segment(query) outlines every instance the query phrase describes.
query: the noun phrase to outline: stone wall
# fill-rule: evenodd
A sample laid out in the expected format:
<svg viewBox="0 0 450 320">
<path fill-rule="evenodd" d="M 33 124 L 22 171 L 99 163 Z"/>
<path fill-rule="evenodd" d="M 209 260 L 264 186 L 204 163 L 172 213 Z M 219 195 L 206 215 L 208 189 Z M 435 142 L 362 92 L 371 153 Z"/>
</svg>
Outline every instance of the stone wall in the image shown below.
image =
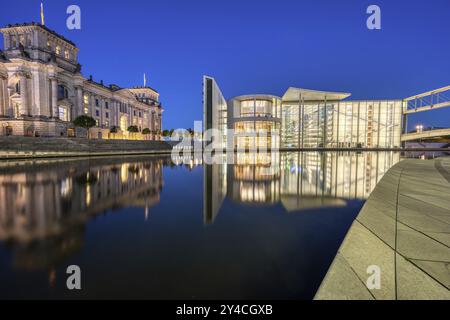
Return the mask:
<svg viewBox="0 0 450 320">
<path fill-rule="evenodd" d="M 106 140 L 79 138 L 34 137 L 4 136 L 0 138 L 0 159 L 17 158 L 61 157 L 98 155 L 133 154 L 171 153 L 172 146 L 162 141 L 147 141 L 125 140 Z"/>
</svg>

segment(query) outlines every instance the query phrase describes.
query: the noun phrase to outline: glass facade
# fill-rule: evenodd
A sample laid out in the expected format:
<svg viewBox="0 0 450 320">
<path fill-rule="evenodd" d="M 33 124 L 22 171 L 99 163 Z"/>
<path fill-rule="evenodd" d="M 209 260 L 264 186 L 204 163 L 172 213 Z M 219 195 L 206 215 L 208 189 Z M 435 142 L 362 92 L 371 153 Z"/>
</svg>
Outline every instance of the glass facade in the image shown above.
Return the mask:
<svg viewBox="0 0 450 320">
<path fill-rule="evenodd" d="M 234 124 L 234 132 L 235 146 L 239 149 L 249 149 L 253 148 L 264 149 L 268 149 L 279 146 L 279 133 L 280 124 L 275 122 L 267 121 L 239 121 Z"/>
<path fill-rule="evenodd" d="M 398 100 L 394 101 L 349 101 L 314 103 L 307 102 L 299 104 L 283 104 L 281 124 L 281 147 L 302 148 L 327 147 L 334 148 L 387 148 L 400 147 L 402 108 L 402 101 Z"/>
</svg>

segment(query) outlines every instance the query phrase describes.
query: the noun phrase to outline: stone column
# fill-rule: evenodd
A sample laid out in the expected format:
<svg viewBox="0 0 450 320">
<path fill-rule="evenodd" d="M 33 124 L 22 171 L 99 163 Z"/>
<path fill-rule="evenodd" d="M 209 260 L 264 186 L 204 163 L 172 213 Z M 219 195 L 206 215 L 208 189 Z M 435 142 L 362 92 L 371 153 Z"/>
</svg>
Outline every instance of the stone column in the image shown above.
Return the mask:
<svg viewBox="0 0 450 320">
<path fill-rule="evenodd" d="M 118 105 L 117 101 L 114 101 L 114 112 L 113 110 L 114 114 L 114 126 L 118 127 Z"/>
<path fill-rule="evenodd" d="M 84 105 L 83 96 L 82 87 L 76 87 L 76 94 L 77 100 L 76 98 L 77 104 L 78 105 L 74 108 L 76 109 L 75 113 L 75 117 L 79 116 L 83 114 L 84 114 L 84 108 L 83 103 Z"/>
<path fill-rule="evenodd" d="M 90 97 L 90 109 L 91 115 L 94 119 L 96 116 L 96 111 L 95 113 L 96 108 L 95 103 L 95 98 L 92 94 Z"/>
<path fill-rule="evenodd" d="M 12 88 L 8 86 L 7 89 L 7 94 L 8 94 L 6 102 L 7 102 L 7 115 L 11 117 L 14 117 L 14 112 L 13 107 L 12 107 L 10 98 L 12 94 L 13 90 Z"/>
<path fill-rule="evenodd" d="M 6 105 L 5 107 L 4 87 L 4 82 L 5 78 L 2 76 L 0 76 L 0 117 L 4 116 L 5 114 Z"/>
<path fill-rule="evenodd" d="M 25 74 L 21 74 L 20 77 L 20 93 L 21 99 L 20 112 L 20 116 L 28 115 L 29 114 L 28 107 L 27 80 L 26 76 Z"/>
<path fill-rule="evenodd" d="M 42 101 L 41 97 L 42 93 L 41 89 L 40 75 L 39 71 L 33 69 L 32 74 L 32 87 L 31 98 L 32 96 L 31 102 L 30 102 L 32 106 L 31 109 L 31 115 L 36 116 L 42 115 L 43 111 L 41 107 L 41 101 Z"/>
<path fill-rule="evenodd" d="M 55 77 L 51 77 L 53 78 L 50 78 L 51 86 L 51 109 L 52 117 L 57 118 L 58 118 L 58 98 L 57 93 L 58 95 L 57 84 L 57 80 Z"/>
<path fill-rule="evenodd" d="M 115 125 L 119 127 L 120 125 L 120 102 L 115 101 L 117 102 L 115 103 L 116 111 L 116 120 L 115 118 L 116 123 Z"/>
<path fill-rule="evenodd" d="M 100 127 L 104 127 L 104 107 L 105 101 L 103 99 L 99 99 L 99 110 L 100 114 L 99 125 Z"/>
</svg>

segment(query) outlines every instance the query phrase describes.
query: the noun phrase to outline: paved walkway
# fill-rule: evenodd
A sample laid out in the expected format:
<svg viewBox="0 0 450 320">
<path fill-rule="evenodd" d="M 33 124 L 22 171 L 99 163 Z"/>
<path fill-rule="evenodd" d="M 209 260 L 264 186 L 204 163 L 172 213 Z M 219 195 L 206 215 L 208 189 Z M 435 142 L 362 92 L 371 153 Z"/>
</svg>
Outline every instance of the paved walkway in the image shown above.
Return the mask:
<svg viewBox="0 0 450 320">
<path fill-rule="evenodd" d="M 319 300 L 326 299 L 443 299 L 450 300 L 450 158 L 442 158 L 434 160 L 404 160 L 392 168 L 383 178 L 375 189 L 349 231 L 315 298 Z M 379 266 L 381 273 L 381 288 L 369 290 L 366 285 L 368 277 L 368 266 Z"/>
</svg>

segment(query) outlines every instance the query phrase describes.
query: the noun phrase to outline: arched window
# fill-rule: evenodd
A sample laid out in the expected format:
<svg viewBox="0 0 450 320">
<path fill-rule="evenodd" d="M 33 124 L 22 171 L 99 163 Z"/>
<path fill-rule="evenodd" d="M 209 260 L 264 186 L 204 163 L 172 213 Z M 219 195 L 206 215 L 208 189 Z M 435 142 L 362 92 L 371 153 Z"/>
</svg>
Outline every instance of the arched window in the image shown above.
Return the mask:
<svg viewBox="0 0 450 320">
<path fill-rule="evenodd" d="M 15 85 L 15 93 L 19 94 L 20 96 L 20 81 L 18 81 Z"/>
<path fill-rule="evenodd" d="M 60 100 L 69 98 L 68 97 L 68 91 L 66 87 L 62 85 L 58 85 L 58 99 Z"/>
</svg>

